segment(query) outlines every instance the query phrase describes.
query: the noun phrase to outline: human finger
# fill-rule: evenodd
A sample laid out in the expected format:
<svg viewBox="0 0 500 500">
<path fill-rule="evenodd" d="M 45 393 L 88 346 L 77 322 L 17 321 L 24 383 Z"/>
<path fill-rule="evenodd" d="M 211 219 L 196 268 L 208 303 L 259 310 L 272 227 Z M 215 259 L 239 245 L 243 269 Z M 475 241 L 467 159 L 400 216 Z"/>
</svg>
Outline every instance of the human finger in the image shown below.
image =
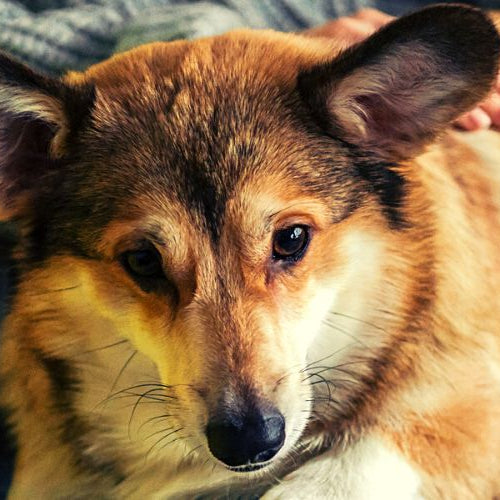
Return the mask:
<svg viewBox="0 0 500 500">
<path fill-rule="evenodd" d="M 476 108 L 469 112 L 464 114 L 460 118 L 456 120 L 455 124 L 459 127 L 465 130 L 470 131 L 485 129 L 491 127 L 492 121 L 488 114 L 482 109 L 480 107 L 476 107 Z"/>
</svg>

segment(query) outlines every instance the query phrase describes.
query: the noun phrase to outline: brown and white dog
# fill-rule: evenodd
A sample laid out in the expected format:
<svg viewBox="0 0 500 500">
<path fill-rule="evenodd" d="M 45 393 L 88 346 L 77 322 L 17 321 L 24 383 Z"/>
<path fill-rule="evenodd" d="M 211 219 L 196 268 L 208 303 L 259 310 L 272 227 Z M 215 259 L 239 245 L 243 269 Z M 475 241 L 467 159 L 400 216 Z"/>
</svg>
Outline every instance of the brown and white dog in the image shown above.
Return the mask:
<svg viewBox="0 0 500 500">
<path fill-rule="evenodd" d="M 455 6 L 434 6 L 393 22 L 362 43 L 340 54 L 333 41 L 271 32 L 240 31 L 208 39 L 146 45 L 58 81 L 38 75 L 4 55 L 0 57 L 0 216 L 19 230 L 14 255 L 18 280 L 3 327 L 1 357 L 2 402 L 19 448 L 11 498 L 186 498 L 263 493 L 264 498 L 394 499 L 490 499 L 500 494 L 500 137 L 494 130 L 470 134 L 453 131 L 448 124 L 488 94 L 497 73 L 500 42 L 492 22 L 477 9 Z"/>
</svg>

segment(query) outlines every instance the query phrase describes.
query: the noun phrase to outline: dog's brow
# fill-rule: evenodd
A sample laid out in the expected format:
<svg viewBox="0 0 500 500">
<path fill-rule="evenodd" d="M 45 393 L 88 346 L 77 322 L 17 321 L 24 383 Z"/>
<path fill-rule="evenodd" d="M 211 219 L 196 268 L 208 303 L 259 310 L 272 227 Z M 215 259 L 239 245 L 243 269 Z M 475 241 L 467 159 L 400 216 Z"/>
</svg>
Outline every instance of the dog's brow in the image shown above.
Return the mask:
<svg viewBox="0 0 500 500">
<path fill-rule="evenodd" d="M 165 247 L 168 245 L 167 244 L 164 238 L 160 235 L 160 231 L 158 227 L 154 228 L 149 228 L 144 231 L 144 235 L 147 236 L 145 237 L 154 243 L 159 246 Z"/>
<path fill-rule="evenodd" d="M 311 206 L 311 201 L 307 200 L 309 201 L 304 201 L 295 203 L 290 205 L 288 205 L 277 211 L 270 213 L 267 217 L 267 222 L 271 224 L 275 218 L 284 212 L 288 211 L 297 207 L 304 206 Z"/>
<path fill-rule="evenodd" d="M 271 220 L 281 213 L 285 211 L 289 210 L 296 207 L 297 206 L 310 204 L 310 202 L 306 201 L 302 202 L 298 202 L 287 206 L 278 211 L 269 214 L 268 219 Z"/>
</svg>

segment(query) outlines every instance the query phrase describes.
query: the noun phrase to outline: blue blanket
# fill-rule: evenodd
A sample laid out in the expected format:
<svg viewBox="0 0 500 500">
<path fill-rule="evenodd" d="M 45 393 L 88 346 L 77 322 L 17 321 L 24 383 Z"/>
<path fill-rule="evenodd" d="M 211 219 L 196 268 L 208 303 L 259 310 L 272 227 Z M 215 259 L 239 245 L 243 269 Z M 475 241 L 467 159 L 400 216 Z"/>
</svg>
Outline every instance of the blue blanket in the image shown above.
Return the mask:
<svg viewBox="0 0 500 500">
<path fill-rule="evenodd" d="M 282 30 L 296 30 L 318 24 L 335 17 L 351 13 L 364 6 L 373 6 L 392 14 L 398 15 L 431 2 L 424 0 L 229 0 L 207 1 L 166 0 L 0 0 L 0 47 L 37 68 L 52 74 L 59 74 L 69 69 L 82 69 L 112 54 L 149 41 L 199 37 L 216 34 L 238 27 L 271 28 Z M 500 6 L 500 1 L 477 0 L 468 3 L 486 7 Z"/>
</svg>

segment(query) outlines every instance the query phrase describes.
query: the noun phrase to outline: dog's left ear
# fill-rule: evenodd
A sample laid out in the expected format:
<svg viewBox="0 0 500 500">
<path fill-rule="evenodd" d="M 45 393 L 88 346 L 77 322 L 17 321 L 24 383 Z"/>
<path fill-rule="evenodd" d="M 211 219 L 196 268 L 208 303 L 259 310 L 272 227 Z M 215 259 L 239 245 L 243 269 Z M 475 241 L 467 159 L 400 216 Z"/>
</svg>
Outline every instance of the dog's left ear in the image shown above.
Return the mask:
<svg viewBox="0 0 500 500">
<path fill-rule="evenodd" d="M 332 61 L 315 67 L 299 75 L 298 90 L 320 124 L 329 134 L 370 152 L 380 159 L 394 161 L 405 159 L 415 155 L 444 128 L 464 112 L 470 109 L 488 93 L 497 75 L 500 43 L 497 31 L 487 16 L 477 9 L 456 5 L 440 5 L 425 9 L 392 22 L 363 42 L 346 51 Z"/>
<path fill-rule="evenodd" d="M 43 182 L 44 177 L 50 175 L 62 162 L 66 153 L 66 146 L 69 136 L 75 133 L 91 109 L 93 98 L 93 89 L 86 87 L 72 87 L 60 80 L 41 75 L 0 52 L 0 221 L 19 216 L 19 206 L 38 189 Z"/>
</svg>

